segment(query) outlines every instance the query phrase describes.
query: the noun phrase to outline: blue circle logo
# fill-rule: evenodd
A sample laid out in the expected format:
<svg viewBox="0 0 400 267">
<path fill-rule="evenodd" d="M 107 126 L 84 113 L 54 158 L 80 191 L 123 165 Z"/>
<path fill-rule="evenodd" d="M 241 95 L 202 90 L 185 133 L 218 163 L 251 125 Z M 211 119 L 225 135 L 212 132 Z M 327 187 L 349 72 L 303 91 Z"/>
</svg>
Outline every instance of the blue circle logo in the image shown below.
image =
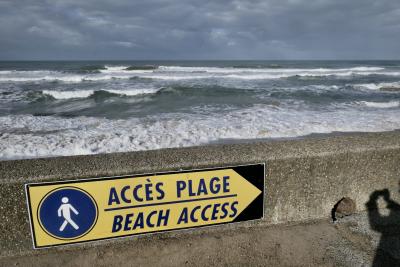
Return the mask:
<svg viewBox="0 0 400 267">
<path fill-rule="evenodd" d="M 97 221 L 98 213 L 98 209 L 96 203 L 90 194 L 81 189 L 73 187 L 62 187 L 50 192 L 42 199 L 38 209 L 38 216 L 41 227 L 47 233 L 57 239 L 75 239 L 83 236 L 89 232 L 93 228 Z"/>
</svg>

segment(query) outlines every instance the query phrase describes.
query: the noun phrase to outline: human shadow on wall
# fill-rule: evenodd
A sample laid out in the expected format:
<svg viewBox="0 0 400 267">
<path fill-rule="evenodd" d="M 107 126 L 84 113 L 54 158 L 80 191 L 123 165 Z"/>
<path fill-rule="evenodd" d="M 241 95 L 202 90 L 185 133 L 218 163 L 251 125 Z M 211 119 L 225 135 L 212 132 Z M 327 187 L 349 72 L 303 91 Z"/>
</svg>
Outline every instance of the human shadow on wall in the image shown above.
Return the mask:
<svg viewBox="0 0 400 267">
<path fill-rule="evenodd" d="M 392 200 L 388 189 L 374 191 L 370 196 L 370 198 L 366 205 L 368 212 L 368 216 L 371 229 L 381 233 L 381 238 L 374 257 L 373 267 L 390 266 L 400 266 L 400 204 Z M 382 198 L 386 203 L 386 207 L 389 215 L 381 215 L 378 205 L 378 198 Z"/>
</svg>

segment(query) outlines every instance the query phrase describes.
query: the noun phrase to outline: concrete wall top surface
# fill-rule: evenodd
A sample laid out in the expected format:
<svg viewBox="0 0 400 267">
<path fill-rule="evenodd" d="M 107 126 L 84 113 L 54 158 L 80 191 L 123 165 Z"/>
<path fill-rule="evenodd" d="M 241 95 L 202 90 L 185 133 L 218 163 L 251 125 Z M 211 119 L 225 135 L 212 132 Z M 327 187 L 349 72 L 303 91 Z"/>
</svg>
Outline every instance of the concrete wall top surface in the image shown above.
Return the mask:
<svg viewBox="0 0 400 267">
<path fill-rule="evenodd" d="M 333 206 L 343 197 L 351 197 L 356 203 L 357 211 L 365 210 L 365 204 L 375 190 L 388 189 L 396 201 L 400 200 L 398 189 L 400 177 L 400 133 L 396 131 L 383 133 L 348 134 L 339 136 L 324 136 L 292 140 L 253 142 L 237 144 L 213 145 L 206 146 L 96 155 L 20 160 L 0 161 L 0 256 L 15 255 L 23 253 L 33 253 L 24 186 L 25 183 L 45 181 L 56 181 L 85 178 L 147 173 L 215 167 L 231 166 L 237 164 L 266 163 L 266 186 L 264 220 L 257 223 L 272 224 L 323 218 L 329 218 Z M 218 226 L 213 229 L 225 229 L 233 226 Z M 133 243 L 137 238 L 127 238 Z"/>
</svg>

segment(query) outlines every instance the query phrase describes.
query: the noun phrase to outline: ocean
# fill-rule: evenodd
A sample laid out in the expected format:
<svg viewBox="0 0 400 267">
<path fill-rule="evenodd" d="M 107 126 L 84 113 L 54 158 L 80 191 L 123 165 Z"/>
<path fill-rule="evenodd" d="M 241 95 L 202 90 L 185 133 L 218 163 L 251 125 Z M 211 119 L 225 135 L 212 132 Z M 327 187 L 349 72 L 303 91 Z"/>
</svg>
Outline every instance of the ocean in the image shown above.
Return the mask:
<svg viewBox="0 0 400 267">
<path fill-rule="evenodd" d="M 190 146 L 257 139 L 291 138 L 313 134 L 341 132 L 373 132 L 400 129 L 400 61 L 76 61 L 52 61 L 46 62 L 0 62 L 0 160 L 131 151 Z"/>
</svg>

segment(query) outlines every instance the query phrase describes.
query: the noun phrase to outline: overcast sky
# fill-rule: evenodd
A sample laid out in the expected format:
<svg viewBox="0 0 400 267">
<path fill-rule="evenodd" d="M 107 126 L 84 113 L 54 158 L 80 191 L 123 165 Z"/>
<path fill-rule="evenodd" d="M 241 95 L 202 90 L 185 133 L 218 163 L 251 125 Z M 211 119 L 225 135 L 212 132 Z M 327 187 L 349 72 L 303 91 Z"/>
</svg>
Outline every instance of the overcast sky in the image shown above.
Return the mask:
<svg viewBox="0 0 400 267">
<path fill-rule="evenodd" d="M 0 60 L 43 59 L 248 59 L 400 59 L 400 0 L 264 0 L 258 1 L 200 0 L 24 0 L 0 0 Z"/>
</svg>

